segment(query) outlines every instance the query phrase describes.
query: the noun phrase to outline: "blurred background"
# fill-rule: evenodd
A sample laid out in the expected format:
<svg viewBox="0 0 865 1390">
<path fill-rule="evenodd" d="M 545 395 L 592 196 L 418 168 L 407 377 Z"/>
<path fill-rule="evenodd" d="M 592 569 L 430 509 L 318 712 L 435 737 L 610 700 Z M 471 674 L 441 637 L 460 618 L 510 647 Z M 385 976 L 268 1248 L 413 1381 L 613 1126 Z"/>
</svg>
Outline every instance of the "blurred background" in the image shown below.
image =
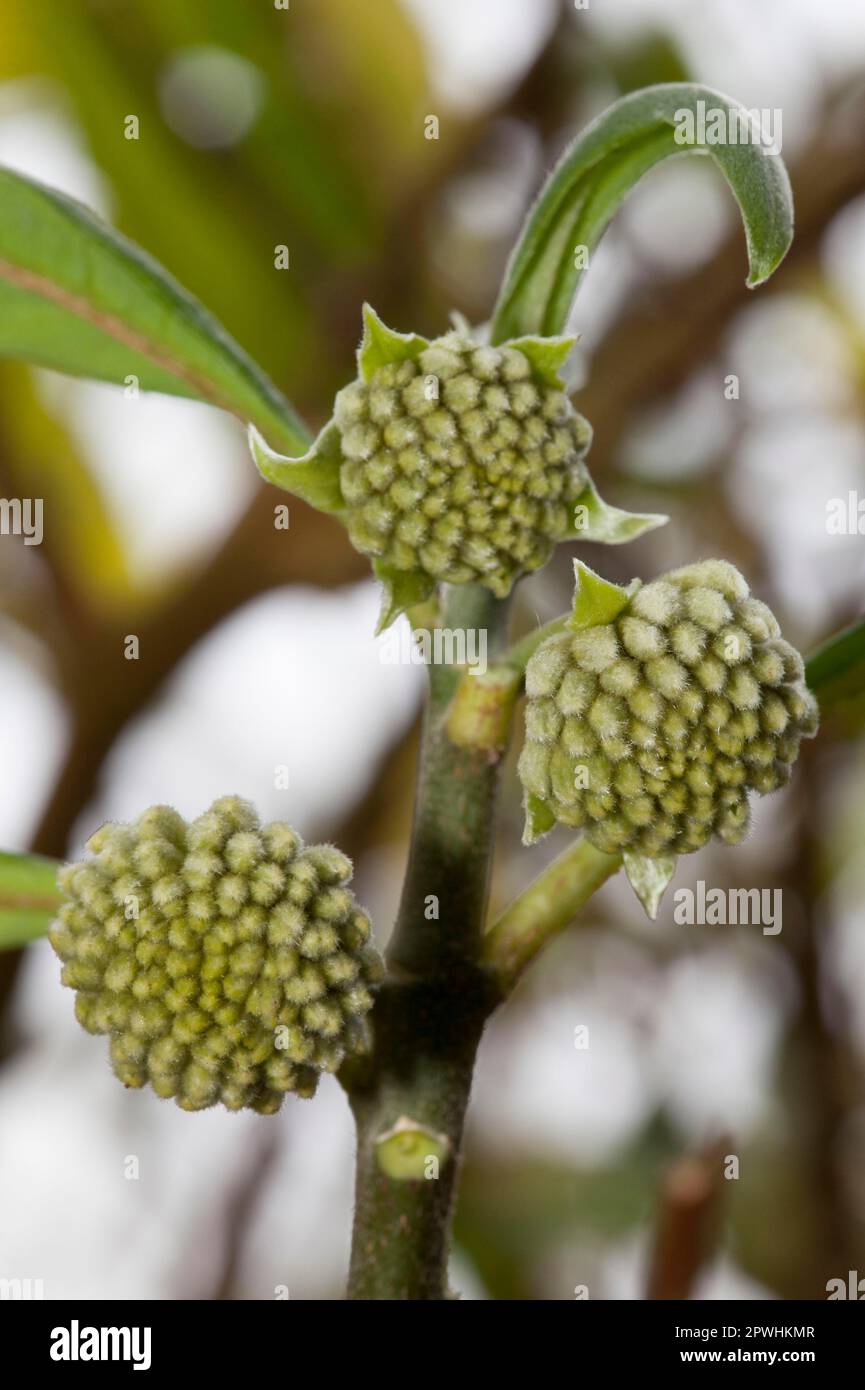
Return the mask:
<svg viewBox="0 0 865 1390">
<path fill-rule="evenodd" d="M 826 530 L 827 503 L 865 493 L 865 32 L 858 0 L 702 0 L 593 0 L 587 10 L 565 0 L 293 0 L 285 11 L 264 0 L 7 0 L 0 12 L 0 161 L 81 198 L 151 252 L 213 310 L 317 427 L 352 370 L 364 298 L 396 329 L 440 334 L 452 309 L 484 321 L 526 206 L 566 139 L 620 93 L 652 82 L 693 78 L 783 116 L 783 150 L 795 191 L 798 236 L 782 270 L 756 294 L 745 290 L 746 250 L 733 199 L 708 161 L 671 161 L 643 181 L 597 251 L 576 305 L 577 405 L 595 426 L 591 468 L 605 498 L 624 507 L 669 511 L 672 524 L 623 549 L 582 548 L 586 561 L 620 582 L 716 553 L 736 562 L 805 652 L 862 610 L 864 538 Z M 852 709 L 806 747 L 793 785 L 760 807 L 746 846 L 684 858 L 674 884 L 783 888 L 783 931 L 672 924 L 672 894 L 650 924 L 624 882 L 612 880 L 493 1020 L 483 1045 L 469 1127 L 452 1283 L 468 1299 L 637 1298 L 677 1292 L 704 1298 L 825 1298 L 827 1280 L 865 1271 L 865 750 Z M 46 499 L 43 545 L 0 537 L 0 845 L 75 855 L 98 824 L 168 801 L 189 817 L 229 791 L 354 855 L 358 890 L 386 942 L 406 854 L 422 671 L 383 663 L 373 637 L 377 590 L 337 524 L 292 500 L 289 531 L 274 530 L 276 492 L 258 483 L 239 425 L 198 404 L 125 392 L 0 363 L 0 494 Z M 43 1279 L 46 1298 L 340 1298 L 349 1240 L 354 1135 L 342 1091 L 328 1078 L 313 1103 L 289 1100 L 278 1118 L 182 1113 L 148 1093 L 125 1093 L 109 1073 L 105 1045 L 79 1030 L 48 945 L 0 956 L 0 1275 Z M 507 770 L 493 898 L 502 907 L 567 841 L 563 836 L 524 851 L 513 763 Z M 573 546 L 563 546 L 551 567 L 520 586 L 516 619 L 525 626 L 562 612 L 570 598 Z M 720 1179 L 719 1154 L 739 1157 L 739 1178 Z M 139 636 L 140 660 L 123 660 L 125 635 Z M 274 246 L 289 246 L 290 270 L 274 269 Z M 127 115 L 139 116 L 139 140 L 123 138 Z"/>
</svg>

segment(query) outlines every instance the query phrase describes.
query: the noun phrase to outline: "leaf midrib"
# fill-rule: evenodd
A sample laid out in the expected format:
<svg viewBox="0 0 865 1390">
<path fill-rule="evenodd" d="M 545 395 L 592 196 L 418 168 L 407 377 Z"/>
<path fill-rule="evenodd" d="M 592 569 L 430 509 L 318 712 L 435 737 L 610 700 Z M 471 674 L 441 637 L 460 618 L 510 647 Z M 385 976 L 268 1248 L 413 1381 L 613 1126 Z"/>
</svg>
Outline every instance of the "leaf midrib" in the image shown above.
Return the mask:
<svg viewBox="0 0 865 1390">
<path fill-rule="evenodd" d="M 144 334 L 126 324 L 115 315 L 97 306 L 83 296 L 66 289 L 47 277 L 0 258 L 0 278 L 14 287 L 37 296 L 98 329 L 121 345 L 145 357 L 155 365 L 188 386 L 195 395 L 213 405 L 227 411 L 240 419 L 246 418 L 232 404 L 215 389 L 210 378 L 158 347 Z"/>
</svg>

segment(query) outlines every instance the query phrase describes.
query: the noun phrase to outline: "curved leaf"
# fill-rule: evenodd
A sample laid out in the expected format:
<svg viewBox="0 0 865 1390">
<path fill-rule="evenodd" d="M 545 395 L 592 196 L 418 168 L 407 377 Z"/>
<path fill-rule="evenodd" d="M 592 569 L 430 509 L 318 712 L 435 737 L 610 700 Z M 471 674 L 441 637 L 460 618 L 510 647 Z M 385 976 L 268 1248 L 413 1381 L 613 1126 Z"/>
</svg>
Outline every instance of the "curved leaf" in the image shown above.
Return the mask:
<svg viewBox="0 0 865 1390">
<path fill-rule="evenodd" d="M 744 221 L 750 268 L 747 283 L 752 288 L 768 278 L 784 257 L 793 236 L 793 210 L 789 180 L 780 155 L 758 142 L 758 128 L 744 107 L 723 94 L 693 83 L 673 83 L 650 87 L 627 96 L 608 108 L 570 144 L 530 213 L 510 261 L 493 320 L 491 341 L 498 342 L 525 334 L 555 335 L 564 331 L 585 263 L 577 248 L 591 252 L 629 191 L 650 168 L 668 157 L 690 153 L 710 156 L 721 170 L 737 200 Z M 749 137 L 748 143 L 711 143 L 717 128 L 704 118 L 714 111 L 721 112 L 728 129 Z M 695 143 L 683 143 L 693 133 Z"/>
<path fill-rule="evenodd" d="M 23 176 L 0 167 L 0 356 L 16 358 L 67 373 L 122 384 L 134 376 L 140 388 L 204 400 L 256 425 L 285 448 L 302 453 L 311 443 L 307 430 L 288 402 L 220 324 L 149 255 L 109 227 L 80 203 Z"/>
<path fill-rule="evenodd" d="M 60 894 L 57 884 L 58 861 L 35 855 L 7 853 L 0 853 L 0 950 L 16 947 L 45 934 L 60 904 Z"/>
</svg>

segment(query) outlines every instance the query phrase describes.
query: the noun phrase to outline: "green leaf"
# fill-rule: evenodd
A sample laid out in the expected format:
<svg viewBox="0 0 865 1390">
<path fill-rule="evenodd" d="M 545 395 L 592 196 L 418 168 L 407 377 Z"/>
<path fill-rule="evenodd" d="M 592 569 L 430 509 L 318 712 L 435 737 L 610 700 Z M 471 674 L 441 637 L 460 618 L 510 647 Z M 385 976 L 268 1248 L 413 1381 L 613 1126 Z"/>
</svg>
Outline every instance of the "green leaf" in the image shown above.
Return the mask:
<svg viewBox="0 0 865 1390">
<path fill-rule="evenodd" d="M 60 904 L 61 896 L 57 884 L 58 861 L 40 856 L 0 852 L 0 949 L 8 949 L 22 945 L 45 934 Z"/>
<path fill-rule="evenodd" d="M 625 588 L 604 579 L 579 560 L 574 560 L 574 567 L 576 584 L 572 612 L 567 624 L 569 628 L 579 631 L 589 627 L 610 623 L 624 610 L 642 583 L 636 578 Z"/>
<path fill-rule="evenodd" d="M 810 656 L 806 664 L 806 682 L 817 697 L 822 715 L 834 714 L 858 716 L 865 701 L 865 617 L 830 637 L 816 652 Z"/>
<path fill-rule="evenodd" d="M 711 144 L 708 120 L 703 143 L 682 144 L 689 120 L 697 121 L 701 102 L 705 114 L 719 110 L 727 121 L 742 122 L 739 131 L 754 132 L 745 108 L 723 94 L 695 83 L 673 83 L 654 86 L 625 96 L 600 115 L 570 144 L 530 213 L 510 261 L 493 319 L 491 340 L 496 343 L 525 334 L 554 335 L 565 330 L 585 262 L 628 192 L 649 169 L 666 158 L 689 153 L 712 157 L 737 199 L 744 223 L 749 260 L 748 287 L 759 285 L 779 266 L 793 238 L 793 209 L 789 181 L 781 156 L 756 143 Z"/>
<path fill-rule="evenodd" d="M 250 425 L 248 435 L 251 452 L 258 469 L 267 481 L 297 496 L 319 510 L 326 512 L 338 512 L 346 507 L 340 484 L 340 468 L 342 461 L 339 430 L 331 420 L 324 428 L 309 451 L 299 457 L 284 456 L 271 449 L 254 425 Z"/>
<path fill-rule="evenodd" d="M 362 312 L 364 327 L 362 340 L 357 355 L 359 371 L 365 381 L 369 381 L 376 370 L 388 363 L 417 358 L 429 344 L 427 340 L 418 335 L 400 333 L 387 327 L 368 303 L 364 303 Z"/>
<path fill-rule="evenodd" d="M 377 560 L 373 562 L 374 573 L 383 586 L 382 603 L 375 635 L 382 633 L 401 615 L 428 599 L 435 592 L 435 580 L 421 570 L 411 571 L 394 569 Z"/>
<path fill-rule="evenodd" d="M 555 816 L 546 802 L 535 794 L 527 792 L 524 799 L 525 821 L 522 840 L 524 845 L 532 845 L 552 830 L 556 823 Z"/>
<path fill-rule="evenodd" d="M 631 885 L 650 919 L 655 921 L 664 894 L 676 871 L 677 856 L 668 856 L 650 857 L 625 851 L 623 857 L 625 872 Z"/>
<path fill-rule="evenodd" d="M 7 169 L 0 169 L 0 354 L 75 375 L 124 384 L 134 377 L 140 388 L 203 400 L 250 421 L 285 447 L 298 451 L 309 448 L 309 432 L 279 391 L 214 318 L 153 259 L 74 200 Z"/>
<path fill-rule="evenodd" d="M 632 513 L 607 504 L 599 495 L 591 479 L 575 504 L 568 535 L 589 541 L 616 544 L 626 543 L 651 530 L 668 523 L 669 517 L 664 514 L 650 514 Z"/>
<path fill-rule="evenodd" d="M 548 338 L 540 338 L 536 336 L 525 336 L 511 341 L 509 346 L 520 350 L 530 362 L 537 376 L 548 385 L 554 388 L 565 389 L 565 384 L 561 378 L 560 372 L 578 340 L 578 336 L 559 336 Z"/>
</svg>

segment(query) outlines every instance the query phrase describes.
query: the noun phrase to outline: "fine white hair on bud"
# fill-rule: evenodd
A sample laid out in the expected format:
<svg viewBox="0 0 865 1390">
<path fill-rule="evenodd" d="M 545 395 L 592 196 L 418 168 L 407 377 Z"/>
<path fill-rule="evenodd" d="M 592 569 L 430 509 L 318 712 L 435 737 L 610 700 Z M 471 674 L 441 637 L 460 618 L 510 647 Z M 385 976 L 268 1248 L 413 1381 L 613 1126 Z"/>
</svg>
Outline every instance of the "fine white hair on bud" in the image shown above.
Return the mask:
<svg viewBox="0 0 865 1390">
<path fill-rule="evenodd" d="M 685 610 L 692 621 L 709 633 L 713 633 L 731 620 L 732 612 L 724 596 L 716 590 L 701 585 L 689 590 L 684 596 Z"/>
<path fill-rule="evenodd" d="M 539 698 L 531 702 L 531 707 L 526 710 L 527 726 L 531 727 L 531 737 L 538 742 L 552 744 L 558 736 L 562 726 L 563 718 L 554 700 L 550 699 Z"/>
<path fill-rule="evenodd" d="M 455 348 L 460 341 L 449 334 L 431 345 L 420 355 L 420 369 L 427 375 L 446 380 L 459 374 L 463 369 L 463 355 Z"/>
<path fill-rule="evenodd" d="M 112 1069 L 127 1087 L 146 1085 L 190 1111 L 218 1104 L 272 1114 L 287 1094 L 314 1095 L 320 1072 L 337 1068 L 345 1057 L 368 1046 L 366 1016 L 383 966 L 370 941 L 370 924 L 348 888 L 352 864 L 334 845 L 305 846 L 297 833 L 282 822 L 261 826 L 253 807 L 238 797 L 223 797 L 190 825 L 169 807 L 154 807 L 131 826 L 105 826 L 88 843 L 93 857 L 61 869 L 62 905 L 49 937 L 63 964 L 62 982 L 76 991 L 76 1015 L 87 1031 L 109 1035 Z M 118 908 L 132 895 L 138 903 L 138 915 L 128 922 Z"/>
<path fill-rule="evenodd" d="M 738 609 L 738 619 L 752 638 L 758 642 L 765 642 L 771 638 L 776 638 L 780 636 L 780 629 L 776 619 L 769 608 L 761 601 L 752 597 L 744 600 Z"/>
<path fill-rule="evenodd" d="M 611 694 L 625 696 L 637 689 L 641 680 L 641 669 L 637 662 L 622 657 L 606 667 L 602 672 L 599 679 L 601 688 Z"/>
<path fill-rule="evenodd" d="M 675 702 L 684 692 L 688 684 L 688 670 L 672 656 L 667 655 L 647 662 L 644 667 L 646 678 L 659 694 L 669 701 Z"/>
<path fill-rule="evenodd" d="M 637 590 L 612 622 L 551 636 L 533 653 L 526 670 L 526 738 L 518 768 L 527 794 L 545 806 L 556 821 L 581 830 L 596 847 L 609 854 L 627 849 L 650 856 L 696 851 L 714 836 L 727 845 L 741 842 L 750 828 L 749 793 L 766 794 L 787 783 L 803 737 L 812 737 L 818 727 L 818 705 L 805 684 L 802 657 L 781 638 L 772 611 L 750 595 L 743 577 L 726 561 L 708 561 L 679 569 Z"/>
<path fill-rule="evenodd" d="M 708 635 L 704 629 L 689 621 L 684 621 L 675 624 L 670 632 L 670 646 L 675 655 L 688 667 L 693 667 L 700 658 L 707 644 Z"/>
<path fill-rule="evenodd" d="M 543 644 L 536 653 L 530 667 L 526 672 L 526 690 L 528 695 L 533 696 L 551 695 L 555 693 L 569 667 L 568 652 L 564 644 L 554 645 Z"/>
<path fill-rule="evenodd" d="M 580 716 L 590 707 L 598 688 L 597 682 L 591 673 L 583 669 L 571 667 L 561 680 L 556 693 L 556 703 L 560 711 L 567 716 Z"/>
<path fill-rule="evenodd" d="M 615 630 L 611 624 L 592 628 L 578 633 L 572 638 L 571 651 L 576 663 L 584 670 L 596 673 L 602 672 L 615 662 L 621 651 Z"/>
<path fill-rule="evenodd" d="M 638 661 L 643 662 L 663 654 L 666 648 L 665 634 L 660 627 L 636 617 L 628 615 L 622 618 L 618 626 L 621 637 L 622 644 L 627 652 Z"/>
<path fill-rule="evenodd" d="M 681 608 L 680 595 L 678 589 L 672 584 L 662 581 L 655 581 L 642 587 L 631 601 L 630 611 L 634 616 L 663 627 L 668 627 L 679 613 Z"/>
<path fill-rule="evenodd" d="M 731 600 L 744 600 L 748 598 L 749 591 L 747 582 L 736 568 L 729 562 L 718 559 L 711 559 L 692 564 L 672 572 L 667 578 L 680 589 L 707 588 L 714 591 Z"/>
</svg>

